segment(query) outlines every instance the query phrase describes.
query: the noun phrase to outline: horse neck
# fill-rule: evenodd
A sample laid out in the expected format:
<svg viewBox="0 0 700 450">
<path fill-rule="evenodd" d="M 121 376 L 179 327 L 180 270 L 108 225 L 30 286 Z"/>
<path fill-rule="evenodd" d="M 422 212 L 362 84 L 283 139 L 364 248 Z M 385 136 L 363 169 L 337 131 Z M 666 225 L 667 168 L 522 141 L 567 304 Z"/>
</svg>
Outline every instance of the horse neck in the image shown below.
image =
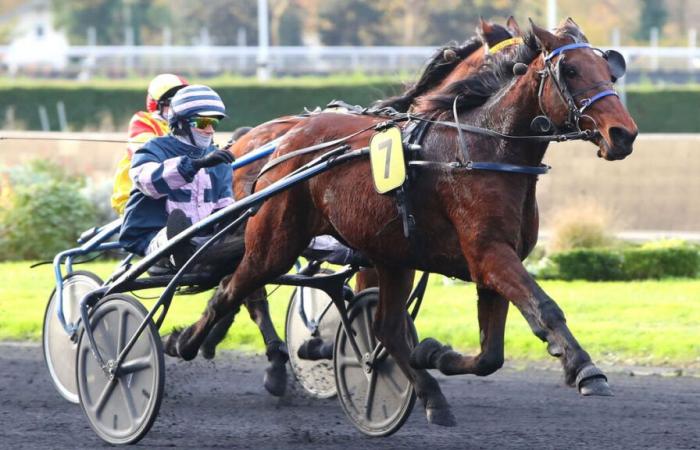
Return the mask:
<svg viewBox="0 0 700 450">
<path fill-rule="evenodd" d="M 531 69 L 524 75 L 515 79 L 494 95 L 483 106 L 467 111 L 460 115 L 460 122 L 478 126 L 505 134 L 517 136 L 533 135 L 530 126 L 531 122 L 540 112 L 538 100 L 539 77 L 536 70 Z M 470 149 L 471 157 L 476 161 L 489 161 L 532 166 L 541 165 L 548 143 L 525 140 L 512 140 L 492 138 L 485 136 L 472 134 L 470 140 Z"/>
</svg>

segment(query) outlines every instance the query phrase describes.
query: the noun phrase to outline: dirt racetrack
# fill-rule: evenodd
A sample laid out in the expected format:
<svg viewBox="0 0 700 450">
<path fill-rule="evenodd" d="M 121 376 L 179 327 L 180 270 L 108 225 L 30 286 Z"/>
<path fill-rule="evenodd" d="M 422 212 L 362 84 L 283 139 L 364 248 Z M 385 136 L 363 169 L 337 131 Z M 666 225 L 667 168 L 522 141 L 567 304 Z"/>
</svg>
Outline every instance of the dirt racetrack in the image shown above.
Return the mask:
<svg viewBox="0 0 700 450">
<path fill-rule="evenodd" d="M 455 448 L 460 449 L 700 449 L 700 378 L 684 377 L 632 376 L 627 373 L 608 373 L 615 398 L 582 398 L 573 390 L 562 385 L 561 371 L 505 368 L 490 377 L 439 377 L 446 396 L 451 403 L 458 422 L 458 427 L 444 428 L 428 425 L 419 403 L 403 428 L 395 435 L 385 438 L 368 438 L 356 431 L 345 418 L 336 399 L 320 400 L 307 397 L 291 381 L 286 398 L 272 398 L 264 391 L 261 381 L 265 362 L 263 357 L 228 352 L 217 356 L 215 363 L 199 359 L 189 363 L 166 359 L 166 394 L 154 427 L 137 446 L 143 448 L 356 449 L 390 448 L 419 449 Z M 90 449 L 107 447 L 90 428 L 79 406 L 67 403 L 55 391 L 50 381 L 38 346 L 0 345 L 0 449 Z"/>
</svg>

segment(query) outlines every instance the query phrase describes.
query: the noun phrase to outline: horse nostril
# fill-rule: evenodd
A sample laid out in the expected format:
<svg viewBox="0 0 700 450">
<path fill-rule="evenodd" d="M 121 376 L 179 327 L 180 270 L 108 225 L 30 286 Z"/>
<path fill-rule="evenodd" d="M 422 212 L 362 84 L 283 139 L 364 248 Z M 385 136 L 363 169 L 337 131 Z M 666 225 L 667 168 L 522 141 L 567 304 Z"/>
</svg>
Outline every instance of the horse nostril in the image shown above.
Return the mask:
<svg viewBox="0 0 700 450">
<path fill-rule="evenodd" d="M 612 127 L 609 132 L 612 144 L 616 146 L 631 147 L 637 136 L 638 132 L 631 133 L 624 128 L 616 127 Z"/>
</svg>

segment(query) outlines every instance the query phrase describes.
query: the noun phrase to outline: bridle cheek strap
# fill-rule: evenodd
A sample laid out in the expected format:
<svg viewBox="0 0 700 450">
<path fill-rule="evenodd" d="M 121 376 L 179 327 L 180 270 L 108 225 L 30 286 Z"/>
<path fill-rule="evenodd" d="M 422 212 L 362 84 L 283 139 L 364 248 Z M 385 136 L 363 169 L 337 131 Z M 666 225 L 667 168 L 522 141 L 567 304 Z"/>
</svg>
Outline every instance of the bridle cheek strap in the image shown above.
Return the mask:
<svg viewBox="0 0 700 450">
<path fill-rule="evenodd" d="M 611 89 L 607 89 L 596 94 L 589 98 L 584 99 L 580 100 L 581 106 L 578 113 L 582 114 L 591 106 L 597 101 L 609 96 L 615 96 L 619 98 L 619 94 L 615 90 Z"/>
</svg>

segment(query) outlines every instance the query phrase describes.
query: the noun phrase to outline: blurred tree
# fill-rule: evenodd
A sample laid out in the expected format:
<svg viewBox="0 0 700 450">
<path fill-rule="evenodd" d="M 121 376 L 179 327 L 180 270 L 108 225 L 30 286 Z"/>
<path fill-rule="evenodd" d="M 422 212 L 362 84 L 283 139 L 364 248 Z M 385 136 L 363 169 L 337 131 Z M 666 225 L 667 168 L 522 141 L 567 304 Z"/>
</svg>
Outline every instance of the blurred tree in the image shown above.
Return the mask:
<svg viewBox="0 0 700 450">
<path fill-rule="evenodd" d="M 196 2 L 189 0 L 170 0 L 169 5 L 170 11 L 173 17 L 173 29 L 178 31 L 173 33 L 173 39 L 175 43 L 185 45 L 191 44 L 193 39 L 199 36 L 202 28 L 207 28 L 213 44 L 220 45 L 236 45 L 239 29 L 245 29 L 248 45 L 257 45 L 257 0 L 209 0 L 204 3 Z"/>
<path fill-rule="evenodd" d="M 134 31 L 134 44 L 148 43 L 156 35 L 152 30 L 160 30 L 171 21 L 165 0 L 53 0 L 52 4 L 56 27 L 64 30 L 67 34 L 71 43 L 77 43 L 81 44 L 87 42 L 87 31 L 89 27 L 94 27 L 96 31 L 98 44 L 107 45 L 114 45 L 125 44 L 125 27 L 132 27 Z M 148 41 L 143 40 L 142 36 L 148 37 Z"/>
<path fill-rule="evenodd" d="M 649 39 L 650 32 L 651 28 L 657 28 L 659 31 L 659 35 L 661 35 L 668 16 L 668 12 L 663 0 L 640 0 L 640 11 L 639 22 L 636 34 L 636 37 L 640 40 L 644 41 Z"/>
<path fill-rule="evenodd" d="M 373 0 L 328 0 L 320 4 L 319 11 L 319 29 L 321 38 L 324 44 L 329 45 L 387 45 L 391 42 L 387 37 L 390 33 L 384 25 L 383 18 L 382 4 Z"/>
<path fill-rule="evenodd" d="M 290 4 L 280 16 L 272 31 L 275 33 L 274 38 L 270 41 L 275 45 L 302 45 L 302 36 L 303 18 L 304 12 L 298 4 Z"/>
</svg>

